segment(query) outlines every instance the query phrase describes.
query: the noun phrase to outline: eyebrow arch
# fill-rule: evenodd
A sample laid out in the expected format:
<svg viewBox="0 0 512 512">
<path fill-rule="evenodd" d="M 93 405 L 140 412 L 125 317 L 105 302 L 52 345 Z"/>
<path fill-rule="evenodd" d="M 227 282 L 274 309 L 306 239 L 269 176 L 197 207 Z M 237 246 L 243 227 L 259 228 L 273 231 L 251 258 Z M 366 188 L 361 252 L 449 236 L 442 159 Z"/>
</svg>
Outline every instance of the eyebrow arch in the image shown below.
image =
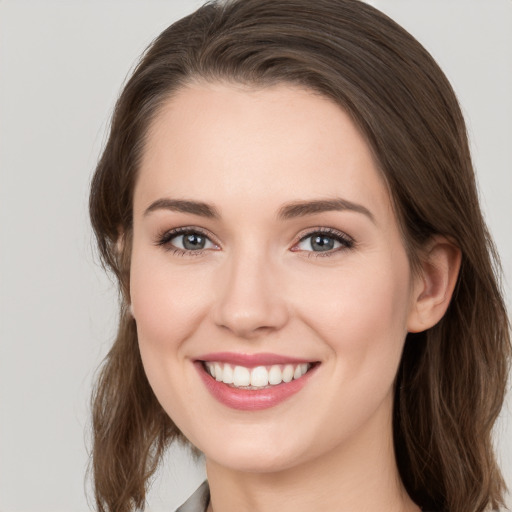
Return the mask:
<svg viewBox="0 0 512 512">
<path fill-rule="evenodd" d="M 204 217 L 218 219 L 220 216 L 215 207 L 203 202 L 165 198 L 161 198 L 153 202 L 144 212 L 144 216 L 146 216 L 152 212 L 161 209 L 193 214 Z"/>
<path fill-rule="evenodd" d="M 340 198 L 333 199 L 305 201 L 298 201 L 287 204 L 280 208 L 278 214 L 278 218 L 284 220 L 331 211 L 343 211 L 347 210 L 356 212 L 365 215 L 374 223 L 375 223 L 374 215 L 365 207 L 359 204 Z"/>
</svg>

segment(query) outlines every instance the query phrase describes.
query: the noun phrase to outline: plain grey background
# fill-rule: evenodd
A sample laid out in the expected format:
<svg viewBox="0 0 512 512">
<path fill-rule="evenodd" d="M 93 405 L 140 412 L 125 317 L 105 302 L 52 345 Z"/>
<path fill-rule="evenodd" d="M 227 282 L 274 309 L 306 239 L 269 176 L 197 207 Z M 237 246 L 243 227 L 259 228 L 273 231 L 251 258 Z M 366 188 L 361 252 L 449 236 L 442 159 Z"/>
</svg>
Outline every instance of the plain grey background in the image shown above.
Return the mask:
<svg viewBox="0 0 512 512">
<path fill-rule="evenodd" d="M 93 509 L 86 499 L 85 471 L 88 463 L 89 419 L 89 397 L 95 370 L 108 349 L 116 328 L 117 302 L 116 291 L 97 264 L 87 216 L 88 183 L 103 144 L 111 110 L 123 82 L 142 50 L 171 22 L 195 9 L 202 2 L 194 0 L 96 0 L 82 1 L 0 0 L 0 512 L 79 512 Z M 510 312 L 512 268 L 512 205 L 512 0 L 375 0 L 371 2 L 411 31 L 431 52 L 451 79 L 467 118 L 484 210 L 502 257 L 506 277 L 505 288 Z M 177 449 L 169 457 L 151 490 L 147 511 L 173 511 L 204 478 L 203 469 L 190 461 L 185 450 Z M 512 426 L 509 400 L 497 428 L 496 444 L 508 483 L 512 486 Z"/>
</svg>

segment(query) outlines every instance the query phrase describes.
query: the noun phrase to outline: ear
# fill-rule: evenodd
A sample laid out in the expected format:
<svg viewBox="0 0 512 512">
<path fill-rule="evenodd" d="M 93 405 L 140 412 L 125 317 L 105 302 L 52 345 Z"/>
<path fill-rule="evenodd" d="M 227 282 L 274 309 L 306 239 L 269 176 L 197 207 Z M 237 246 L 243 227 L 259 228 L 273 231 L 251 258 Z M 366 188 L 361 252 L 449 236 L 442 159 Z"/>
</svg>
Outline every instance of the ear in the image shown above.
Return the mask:
<svg viewBox="0 0 512 512">
<path fill-rule="evenodd" d="M 461 251 L 457 246 L 446 238 L 441 236 L 436 236 L 430 241 L 421 257 L 420 272 L 415 280 L 413 294 L 413 302 L 408 321 L 408 332 L 421 332 L 433 326 L 441 320 L 449 305 L 457 280 L 461 262 Z"/>
</svg>

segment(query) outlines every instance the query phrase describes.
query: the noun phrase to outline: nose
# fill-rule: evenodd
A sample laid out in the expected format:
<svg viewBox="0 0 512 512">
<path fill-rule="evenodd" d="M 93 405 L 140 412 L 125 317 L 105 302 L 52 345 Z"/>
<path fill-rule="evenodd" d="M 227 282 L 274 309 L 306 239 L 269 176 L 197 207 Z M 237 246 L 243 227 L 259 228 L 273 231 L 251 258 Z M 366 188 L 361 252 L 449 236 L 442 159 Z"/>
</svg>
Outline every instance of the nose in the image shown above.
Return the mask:
<svg viewBox="0 0 512 512">
<path fill-rule="evenodd" d="M 271 264 L 263 255 L 257 256 L 253 255 L 245 257 L 232 255 L 225 263 L 225 268 L 218 275 L 217 299 L 214 309 L 214 320 L 216 325 L 231 332 L 239 338 L 252 339 L 262 335 L 280 330 L 288 323 L 289 315 L 285 291 L 282 285 L 283 279 L 275 265 Z"/>
</svg>

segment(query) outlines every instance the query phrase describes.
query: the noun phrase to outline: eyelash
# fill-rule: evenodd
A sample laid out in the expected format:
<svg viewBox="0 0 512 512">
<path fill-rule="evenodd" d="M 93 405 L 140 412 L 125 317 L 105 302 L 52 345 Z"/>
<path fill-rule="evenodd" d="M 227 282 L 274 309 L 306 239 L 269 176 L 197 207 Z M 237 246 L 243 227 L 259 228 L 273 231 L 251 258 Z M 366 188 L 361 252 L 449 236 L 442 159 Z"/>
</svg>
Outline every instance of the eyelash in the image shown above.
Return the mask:
<svg viewBox="0 0 512 512">
<path fill-rule="evenodd" d="M 194 234 L 195 235 L 199 235 L 205 238 L 215 245 L 220 245 L 211 240 L 212 236 L 200 228 L 192 226 L 187 227 L 183 227 L 165 231 L 156 237 L 156 245 L 162 247 L 166 250 L 171 252 L 175 255 L 182 256 L 199 256 L 209 249 L 191 250 L 187 250 L 171 245 L 171 240 L 181 235 L 182 236 Z"/>
<path fill-rule="evenodd" d="M 306 252 L 308 258 L 313 257 L 329 257 L 334 255 L 341 251 L 352 249 L 356 242 L 350 237 L 344 233 L 335 229 L 322 227 L 323 228 L 317 228 L 299 236 L 291 249 L 294 252 Z M 182 236 L 193 234 L 202 236 L 209 240 L 214 245 L 219 246 L 219 244 L 213 241 L 208 233 L 200 228 L 196 227 L 183 227 L 165 231 L 157 236 L 155 245 L 160 246 L 176 255 L 183 256 L 199 256 L 209 249 L 189 250 L 182 249 L 171 244 L 171 240 L 181 235 Z M 330 238 L 341 244 L 341 246 L 332 250 L 322 251 L 306 251 L 294 248 L 301 243 L 316 235 L 326 235 Z"/>
<path fill-rule="evenodd" d="M 330 228 L 322 227 L 311 230 L 300 236 L 297 242 L 295 242 L 294 247 L 308 239 L 313 237 L 316 235 L 322 235 L 327 238 L 331 238 L 340 243 L 340 247 L 331 250 L 323 251 L 305 251 L 308 258 L 313 257 L 331 257 L 342 251 L 348 250 L 353 248 L 355 244 L 354 240 L 346 234 L 340 231 Z M 293 252 L 300 252 L 298 249 Z"/>
</svg>

